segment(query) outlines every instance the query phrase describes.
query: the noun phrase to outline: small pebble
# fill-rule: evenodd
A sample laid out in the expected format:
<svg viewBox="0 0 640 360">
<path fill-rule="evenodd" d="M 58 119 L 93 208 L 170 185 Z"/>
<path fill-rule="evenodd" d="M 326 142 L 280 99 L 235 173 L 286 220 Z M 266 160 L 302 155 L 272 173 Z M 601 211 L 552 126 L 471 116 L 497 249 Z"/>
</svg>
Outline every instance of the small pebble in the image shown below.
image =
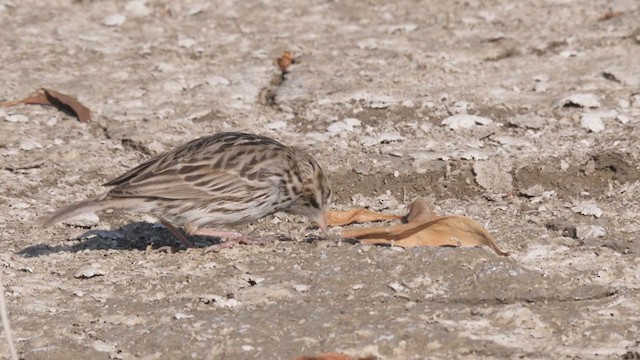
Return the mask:
<svg viewBox="0 0 640 360">
<path fill-rule="evenodd" d="M 184 48 L 188 49 L 192 47 L 197 43 L 197 41 L 189 37 L 184 36 L 180 36 L 178 42 L 178 46 Z"/>
<path fill-rule="evenodd" d="M 388 285 L 390 288 L 397 292 L 401 292 L 406 290 L 405 286 L 397 282 L 393 282 Z"/>
<path fill-rule="evenodd" d="M 628 124 L 630 121 L 629 117 L 626 116 L 621 114 L 618 114 L 616 118 L 616 120 L 623 124 Z"/>
<path fill-rule="evenodd" d="M 126 18 L 124 15 L 120 14 L 113 14 L 104 18 L 103 23 L 103 25 L 110 27 L 118 27 L 124 24 Z"/>
<path fill-rule="evenodd" d="M 101 265 L 97 263 L 93 263 L 93 264 L 80 268 L 74 275 L 75 278 L 91 278 L 97 276 L 102 276 L 106 274 L 106 272 L 105 271 L 101 269 Z"/>
<path fill-rule="evenodd" d="M 21 150 L 28 151 L 32 150 L 36 148 L 42 148 L 42 146 L 40 143 L 33 139 L 25 139 L 27 140 L 23 140 L 20 144 L 19 147 Z"/>
<path fill-rule="evenodd" d="M 22 114 L 13 114 L 4 117 L 6 121 L 14 123 L 23 123 L 28 122 L 29 118 L 26 116 Z"/>
</svg>

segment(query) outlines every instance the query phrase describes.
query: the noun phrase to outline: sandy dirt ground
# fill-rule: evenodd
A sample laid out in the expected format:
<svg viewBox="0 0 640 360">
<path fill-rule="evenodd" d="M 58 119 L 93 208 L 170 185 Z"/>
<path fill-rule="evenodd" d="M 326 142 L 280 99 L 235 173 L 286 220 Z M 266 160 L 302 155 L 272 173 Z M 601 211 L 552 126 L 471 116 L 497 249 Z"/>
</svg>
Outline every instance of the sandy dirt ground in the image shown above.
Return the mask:
<svg viewBox="0 0 640 360">
<path fill-rule="evenodd" d="M 640 3 L 634 0 L 434 1 L 127 1 L 0 0 L 0 100 L 20 99 L 41 86 L 72 94 L 95 112 L 89 125 L 51 107 L 22 106 L 0 109 L 0 262 L 8 309 L 19 353 L 23 359 L 289 359 L 330 350 L 389 359 L 511 358 L 634 359 L 640 358 L 640 172 Z M 150 216 L 108 211 L 44 229 L 31 226 L 33 219 L 58 207 L 103 192 L 102 184 L 153 155 L 200 136 L 229 129 L 264 134 L 311 151 L 330 175 L 334 191 L 333 209 L 360 207 L 397 214 L 406 213 L 406 205 L 420 196 L 431 200 L 440 214 L 467 215 L 485 226 L 512 256 L 500 257 L 487 248 L 413 248 L 382 247 L 335 241 L 339 228 L 324 236 L 305 219 L 278 214 L 238 229 L 256 235 L 279 235 L 282 240 L 265 246 L 238 246 L 215 254 L 203 250 L 220 239 L 194 238 L 198 248 L 173 253 L 156 250 L 177 241 Z M 299 60 L 281 82 L 274 60 L 287 49 Z M 7 359 L 8 347 L 2 340 L 0 352 Z"/>
</svg>

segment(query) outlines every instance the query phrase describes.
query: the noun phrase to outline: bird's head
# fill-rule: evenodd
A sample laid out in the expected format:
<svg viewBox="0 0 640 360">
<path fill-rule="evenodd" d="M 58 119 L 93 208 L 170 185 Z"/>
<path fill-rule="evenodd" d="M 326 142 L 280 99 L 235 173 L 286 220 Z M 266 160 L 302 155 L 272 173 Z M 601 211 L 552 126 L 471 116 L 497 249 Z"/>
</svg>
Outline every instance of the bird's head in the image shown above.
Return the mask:
<svg viewBox="0 0 640 360">
<path fill-rule="evenodd" d="M 328 224 L 327 216 L 326 212 L 330 202 L 332 191 L 326 175 L 314 158 L 303 152 L 298 153 L 300 168 L 300 196 L 290 207 L 287 211 L 293 214 L 302 215 L 317 223 L 322 230 L 326 231 Z"/>
</svg>

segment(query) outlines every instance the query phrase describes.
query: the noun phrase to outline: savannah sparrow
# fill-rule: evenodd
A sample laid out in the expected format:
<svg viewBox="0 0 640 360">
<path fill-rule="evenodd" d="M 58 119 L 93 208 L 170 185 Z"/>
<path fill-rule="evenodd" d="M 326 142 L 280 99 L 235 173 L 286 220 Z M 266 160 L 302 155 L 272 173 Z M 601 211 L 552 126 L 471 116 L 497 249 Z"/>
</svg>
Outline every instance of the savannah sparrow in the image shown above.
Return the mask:
<svg viewBox="0 0 640 360">
<path fill-rule="evenodd" d="M 331 193 L 326 175 L 313 157 L 301 150 L 286 146 L 268 137 L 244 133 L 224 132 L 194 140 L 147 161 L 104 185 L 114 187 L 100 196 L 72 204 L 40 219 L 40 224 L 49 225 L 84 213 L 110 209 L 122 209 L 134 212 L 154 214 L 187 248 L 194 245 L 173 226 L 183 227 L 189 235 L 218 236 L 241 242 L 250 239 L 238 233 L 215 230 L 220 226 L 229 226 L 251 222 L 280 211 L 305 216 L 314 221 L 325 231 L 327 224 L 326 210 Z"/>
</svg>

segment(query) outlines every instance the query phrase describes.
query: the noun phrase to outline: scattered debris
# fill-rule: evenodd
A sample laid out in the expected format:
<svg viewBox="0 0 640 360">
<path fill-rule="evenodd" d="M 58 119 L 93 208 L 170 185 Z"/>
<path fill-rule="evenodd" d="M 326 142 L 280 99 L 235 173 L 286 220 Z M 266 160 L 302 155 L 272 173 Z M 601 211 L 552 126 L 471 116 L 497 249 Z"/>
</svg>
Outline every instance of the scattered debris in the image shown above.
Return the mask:
<svg viewBox="0 0 640 360">
<path fill-rule="evenodd" d="M 513 179 L 510 173 L 510 166 L 504 162 L 492 159 L 484 161 L 477 161 L 473 166 L 473 170 L 476 175 L 475 180 L 481 187 L 490 192 L 500 194 L 508 193 L 513 190 Z"/>
<path fill-rule="evenodd" d="M 441 124 L 448 127 L 453 130 L 456 130 L 474 127 L 476 124 L 481 125 L 488 125 L 494 122 L 488 118 L 487 118 L 474 115 L 461 114 L 448 117 L 442 120 Z"/>
<path fill-rule="evenodd" d="M 510 125 L 522 128 L 536 129 L 542 129 L 546 125 L 547 121 L 544 117 L 536 115 L 517 115 L 509 119 L 508 122 Z"/>
<path fill-rule="evenodd" d="M 357 119 L 353 118 L 345 118 L 345 119 L 337 121 L 333 123 L 327 127 L 327 131 L 333 136 L 338 135 L 345 132 L 353 132 L 355 127 L 361 127 L 361 121 Z"/>
<path fill-rule="evenodd" d="M 518 137 L 506 135 L 491 135 L 490 139 L 499 143 L 504 146 L 512 146 L 521 148 L 522 147 L 530 146 L 532 144 L 522 137 Z"/>
<path fill-rule="evenodd" d="M 371 146 L 375 145 L 401 141 L 405 140 L 405 137 L 396 132 L 386 132 L 373 136 L 362 137 L 361 144 L 364 146 Z"/>
<path fill-rule="evenodd" d="M 240 303 L 237 299 L 233 298 L 216 295 L 205 295 L 199 299 L 206 304 L 212 304 L 218 307 L 223 308 L 232 308 L 237 307 Z"/>
</svg>

